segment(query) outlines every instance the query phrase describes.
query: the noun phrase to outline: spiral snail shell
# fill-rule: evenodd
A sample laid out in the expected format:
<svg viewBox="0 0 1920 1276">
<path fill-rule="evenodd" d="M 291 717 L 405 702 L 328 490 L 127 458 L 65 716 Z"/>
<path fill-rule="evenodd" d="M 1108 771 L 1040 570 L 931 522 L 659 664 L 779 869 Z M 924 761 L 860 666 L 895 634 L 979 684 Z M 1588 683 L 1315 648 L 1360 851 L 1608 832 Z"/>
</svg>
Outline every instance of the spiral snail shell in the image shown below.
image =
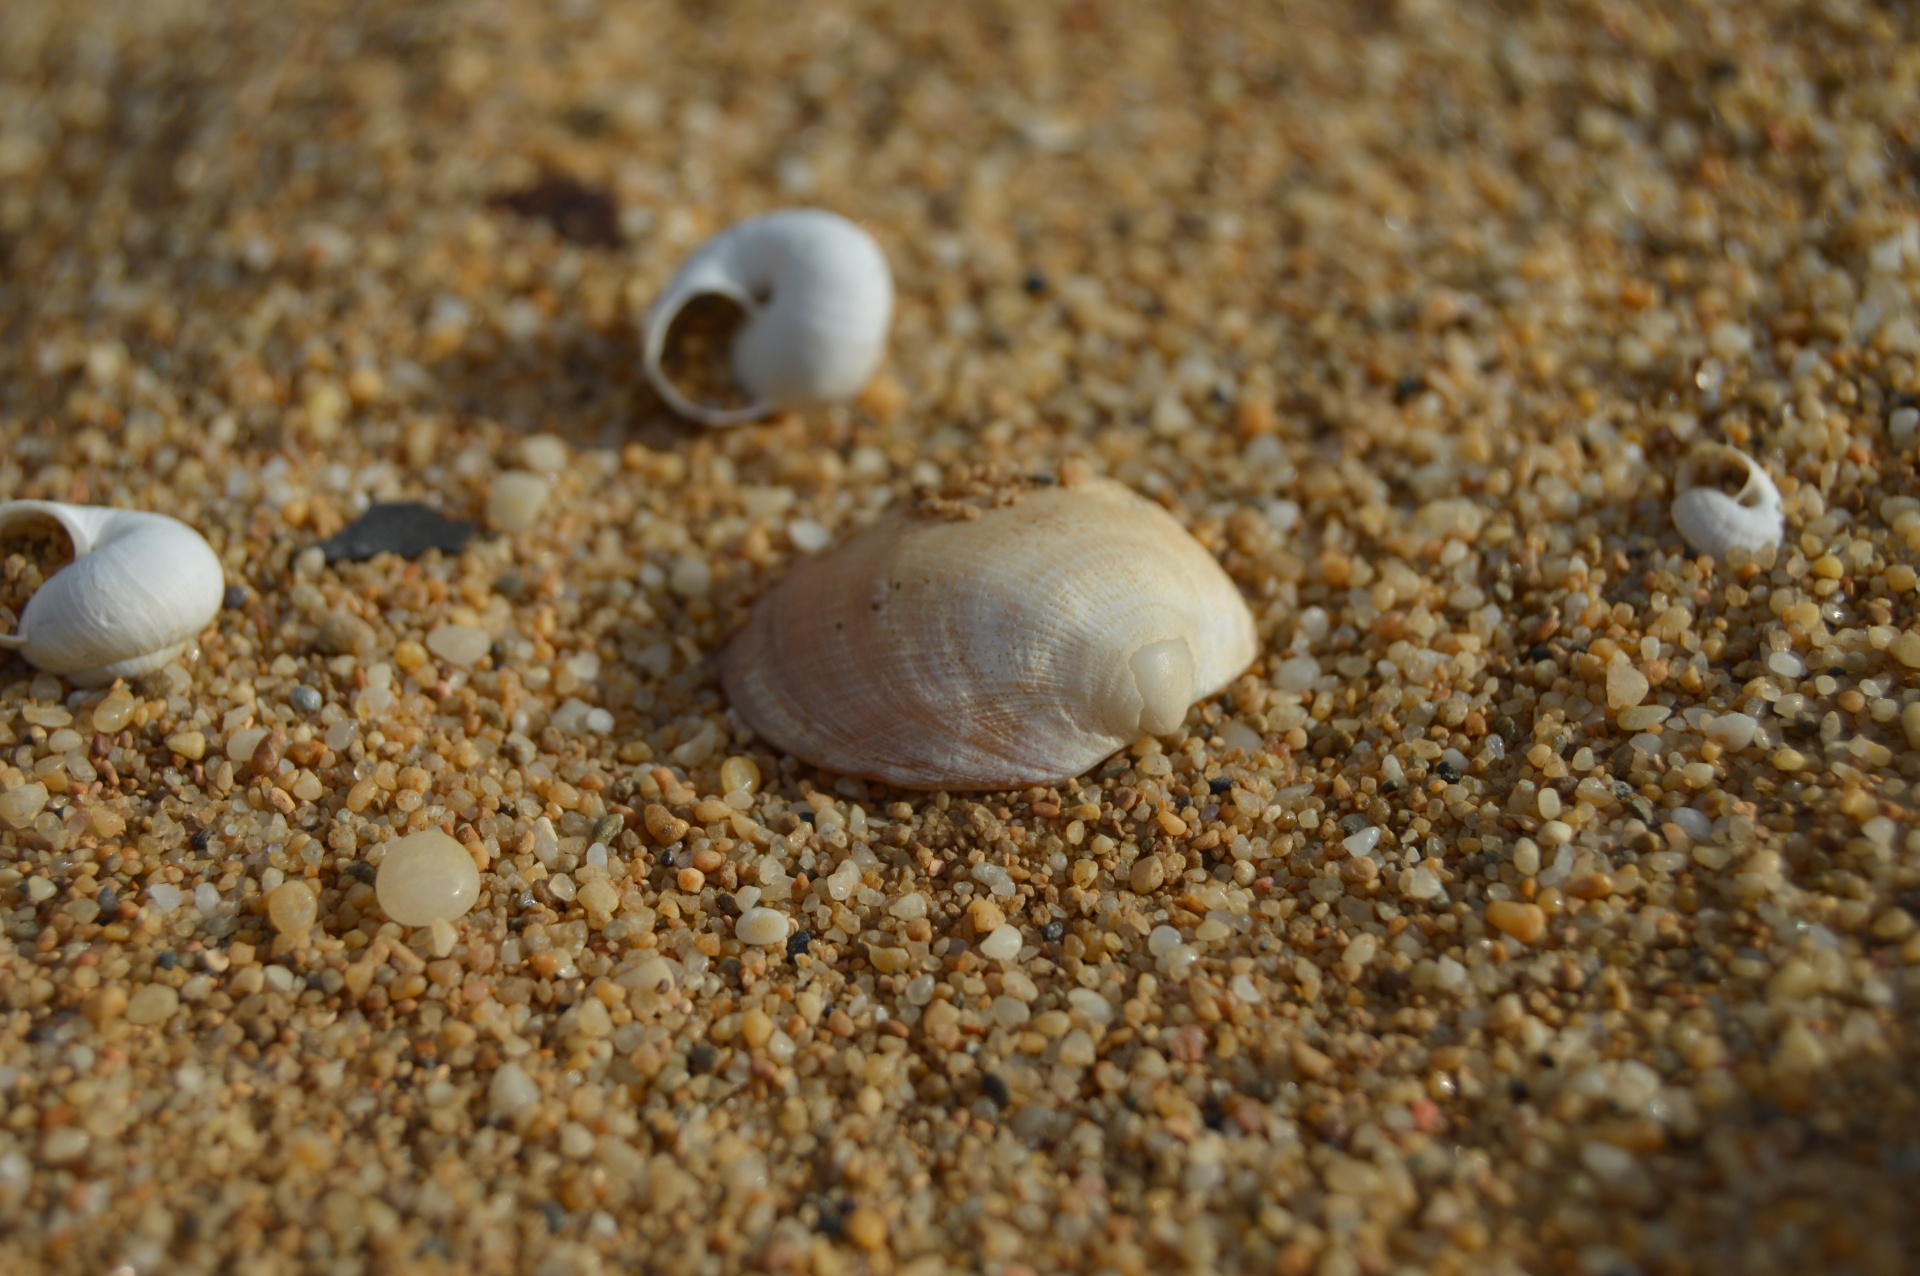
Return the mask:
<svg viewBox="0 0 1920 1276">
<path fill-rule="evenodd" d="M 884 351 L 893 298 L 891 278 L 881 249 L 868 233 L 847 219 L 819 209 L 785 210 L 743 222 L 708 240 L 687 259 L 650 308 L 644 326 L 643 369 L 658 392 L 676 412 L 709 426 L 729 426 L 755 420 L 778 410 L 846 399 L 858 393 L 876 369 Z M 726 298 L 746 312 L 746 321 L 732 338 L 732 373 L 751 400 L 745 407 L 727 408 L 696 402 L 678 387 L 662 367 L 668 334 L 676 318 L 694 298 L 710 295 Z"/>
<path fill-rule="evenodd" d="M 187 648 L 218 612 L 224 593 L 224 573 L 211 547 L 195 530 L 168 516 L 146 512 L 33 500 L 0 502 L 0 542 L 38 529 L 56 542 L 65 539 L 73 560 L 50 574 L 23 607 L 14 634 L 0 636 L 0 649 L 17 650 L 29 663 L 85 687 L 144 674 L 164 665 Z"/>
<path fill-rule="evenodd" d="M 1738 493 L 1731 495 L 1717 487 L 1705 484 L 1686 488 L 1677 495 L 1671 507 L 1672 520 L 1689 546 L 1696 552 L 1719 557 L 1738 547 L 1754 553 L 1780 543 L 1785 531 L 1780 493 L 1762 466 L 1747 454 L 1729 446 L 1714 446 L 1702 454 L 1701 460 L 1718 459 L 1735 461 L 1745 467 L 1746 480 Z"/>
<path fill-rule="evenodd" d="M 723 681 L 736 713 L 767 741 L 825 769 L 911 788 L 990 789 L 1064 780 L 1143 736 L 1173 731 L 1196 700 L 1217 692 L 1250 663 L 1256 651 L 1254 619 L 1237 589 L 1205 549 L 1167 512 L 1110 480 L 1067 477 L 1065 483 L 1008 487 L 983 502 L 921 499 L 911 509 L 889 513 L 842 548 L 799 564 L 759 603 L 722 658 Z"/>
</svg>

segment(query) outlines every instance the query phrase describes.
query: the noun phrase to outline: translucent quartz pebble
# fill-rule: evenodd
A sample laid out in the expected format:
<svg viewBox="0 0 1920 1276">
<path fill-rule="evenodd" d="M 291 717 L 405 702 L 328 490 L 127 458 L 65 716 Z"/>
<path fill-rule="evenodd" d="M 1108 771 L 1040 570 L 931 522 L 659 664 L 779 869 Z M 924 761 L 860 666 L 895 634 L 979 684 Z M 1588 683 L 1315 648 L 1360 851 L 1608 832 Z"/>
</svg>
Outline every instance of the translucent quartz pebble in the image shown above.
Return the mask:
<svg viewBox="0 0 1920 1276">
<path fill-rule="evenodd" d="M 404 926 L 428 926 L 438 920 L 454 921 L 472 908 L 479 893 L 479 874 L 471 856 L 461 844 L 438 830 L 424 830 L 389 843 L 375 881 L 377 900 L 390 918 Z"/>
<path fill-rule="evenodd" d="M 285 881 L 267 896 L 268 913 L 272 924 L 279 933 L 303 939 L 313 927 L 317 916 L 317 901 L 313 889 L 304 880 Z"/>
<path fill-rule="evenodd" d="M 777 910 L 763 907 L 754 907 L 746 910 L 737 921 L 735 928 L 736 938 L 748 945 L 765 947 L 785 943 L 788 933 L 787 917 Z"/>
<path fill-rule="evenodd" d="M 426 646 L 434 655 L 450 664 L 464 668 L 472 666 L 488 653 L 492 640 L 485 630 L 470 626 L 443 625 L 430 632 L 426 639 Z"/>
<path fill-rule="evenodd" d="M 1021 932 L 1012 924 L 1003 924 L 995 929 L 980 942 L 978 949 L 982 956 L 996 960 L 1010 960 L 1017 956 L 1022 946 Z"/>
</svg>

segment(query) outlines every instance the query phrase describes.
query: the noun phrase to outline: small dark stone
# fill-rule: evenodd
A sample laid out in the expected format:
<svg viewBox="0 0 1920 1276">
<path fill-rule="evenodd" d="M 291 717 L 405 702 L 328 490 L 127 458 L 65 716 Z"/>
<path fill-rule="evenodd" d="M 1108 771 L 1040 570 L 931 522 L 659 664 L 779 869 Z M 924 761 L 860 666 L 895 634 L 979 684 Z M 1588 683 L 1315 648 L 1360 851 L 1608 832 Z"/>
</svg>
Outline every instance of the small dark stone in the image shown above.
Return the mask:
<svg viewBox="0 0 1920 1276">
<path fill-rule="evenodd" d="M 1216 795 L 1224 794 L 1230 791 L 1232 787 L 1232 780 L 1226 777 L 1218 777 L 1208 781 L 1208 788 L 1210 793 Z"/>
<path fill-rule="evenodd" d="M 566 1211 L 556 1202 L 550 1200 L 541 1202 L 540 1208 L 551 1233 L 558 1233 L 565 1226 L 567 1219 Z"/>
<path fill-rule="evenodd" d="M 711 1072 L 718 1062 L 719 1050 L 708 1042 L 700 1042 L 690 1048 L 687 1055 L 687 1065 L 689 1072 L 695 1075 L 701 1075 Z"/>
<path fill-rule="evenodd" d="M 372 865 L 364 861 L 354 861 L 346 870 L 348 875 L 364 883 L 373 883 L 377 876 L 377 869 Z"/>
<path fill-rule="evenodd" d="M 1226 1119 L 1226 1109 L 1219 1097 L 1210 1095 L 1202 1101 L 1201 1110 L 1203 1122 L 1209 1129 L 1218 1131 L 1224 1128 Z"/>
<path fill-rule="evenodd" d="M 109 885 L 101 889 L 96 898 L 96 902 L 103 917 L 114 912 L 118 905 L 118 896 L 113 887 Z"/>
<path fill-rule="evenodd" d="M 167 970 L 175 969 L 179 961 L 178 953 L 167 951 L 160 954 L 156 959 L 156 964 L 160 969 Z"/>
<path fill-rule="evenodd" d="M 289 694 L 289 703 L 298 713 L 309 714 L 317 712 L 323 706 L 324 700 L 320 692 L 314 688 L 303 684 L 295 687 Z"/>
<path fill-rule="evenodd" d="M 1011 1094 L 1006 1082 L 996 1073 L 988 1072 L 982 1075 L 982 1090 L 985 1096 L 997 1106 L 1004 1107 L 1011 1101 Z"/>
<path fill-rule="evenodd" d="M 1045 276 L 1037 269 L 1027 271 L 1022 281 L 1022 288 L 1029 296 L 1041 296 L 1048 290 L 1048 282 Z"/>
<path fill-rule="evenodd" d="M 824 1203 L 820 1206 L 817 1232 L 830 1239 L 840 1239 L 844 1232 L 844 1214 L 841 1208 L 832 1204 Z"/>
<path fill-rule="evenodd" d="M 1425 388 L 1424 377 L 1407 375 L 1399 378 L 1395 383 L 1393 395 L 1396 404 L 1404 404 L 1420 394 Z"/>
<path fill-rule="evenodd" d="M 204 828 L 193 834 L 190 838 L 190 845 L 195 851 L 202 852 L 207 850 L 213 836 L 213 830 L 209 828 Z"/>
<path fill-rule="evenodd" d="M 1043 939 L 1048 942 L 1058 942 L 1064 937 L 1065 931 L 1064 923 L 1059 921 L 1054 921 L 1044 924 L 1041 928 L 1041 934 Z"/>
<path fill-rule="evenodd" d="M 248 593 L 244 587 L 239 585 L 229 585 L 224 592 L 221 606 L 228 610 L 238 610 L 246 604 Z"/>
<path fill-rule="evenodd" d="M 789 957 L 796 957 L 809 951 L 811 942 L 811 934 L 802 928 L 789 937 L 786 944 L 786 950 Z"/>
<path fill-rule="evenodd" d="M 1371 826 L 1371 822 L 1365 814 L 1355 813 L 1343 817 L 1338 824 L 1344 835 L 1351 836 Z"/>
<path fill-rule="evenodd" d="M 617 205 L 606 191 L 592 188 L 566 176 L 549 174 L 530 187 L 494 196 L 493 204 L 520 215 L 546 221 L 561 238 L 589 247 L 618 248 L 621 243 Z"/>
<path fill-rule="evenodd" d="M 800 812 L 797 818 L 804 823 L 810 825 L 814 825 L 816 821 L 816 813 L 812 811 Z"/>
<path fill-rule="evenodd" d="M 471 522 L 452 520 L 428 506 L 414 501 L 373 505 L 360 518 L 320 545 L 328 563 L 365 560 L 387 551 L 411 560 L 434 548 L 453 555 L 463 550 L 476 530 Z"/>
<path fill-rule="evenodd" d="M 1450 783 L 1459 779 L 1461 774 L 1459 768 L 1449 761 L 1443 759 L 1436 764 L 1435 770 L 1440 778 Z"/>
</svg>

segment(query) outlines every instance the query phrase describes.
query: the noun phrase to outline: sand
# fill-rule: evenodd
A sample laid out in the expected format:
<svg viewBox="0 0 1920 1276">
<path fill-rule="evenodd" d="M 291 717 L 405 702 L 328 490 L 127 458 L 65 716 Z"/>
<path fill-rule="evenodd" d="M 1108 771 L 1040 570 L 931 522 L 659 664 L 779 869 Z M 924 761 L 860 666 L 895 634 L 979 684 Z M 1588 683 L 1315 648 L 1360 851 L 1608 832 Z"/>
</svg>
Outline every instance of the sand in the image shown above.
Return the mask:
<svg viewBox="0 0 1920 1276">
<path fill-rule="evenodd" d="M 231 586 L 197 653 L 117 687 L 82 690 L 8 657 L 0 675 L 0 1270 L 32 1272 L 661 1272 L 1900 1273 L 1919 1249 L 1915 1004 L 1920 995 L 1920 697 L 1915 34 L 1910 13 L 1871 6 L 1005 5 L 5 3 L 0 25 L 0 494 L 158 509 L 203 531 Z M 1071 462 L 1160 501 L 1219 559 L 1256 611 L 1262 654 L 1222 695 L 1074 781 L 1000 793 L 910 793 L 825 773 L 765 746 L 728 714 L 714 659 L 782 573 L 960 465 L 1039 473 Z M 675 420 L 640 374 L 638 316 L 688 251 L 742 217 L 797 204 L 841 211 L 882 243 L 899 292 L 887 364 L 857 401 L 712 432 Z M 1680 539 L 1669 505 L 1718 444 L 1751 454 L 1781 493 L 1782 543 L 1710 558 Z M 471 912 L 402 928 L 375 891 L 388 843 L 433 828 L 465 847 L 481 882 Z M 374 503 L 400 499 L 480 525 L 464 551 L 331 562 L 318 546 Z M 4 575 L 11 604 L 43 566 L 15 544 Z"/>
</svg>

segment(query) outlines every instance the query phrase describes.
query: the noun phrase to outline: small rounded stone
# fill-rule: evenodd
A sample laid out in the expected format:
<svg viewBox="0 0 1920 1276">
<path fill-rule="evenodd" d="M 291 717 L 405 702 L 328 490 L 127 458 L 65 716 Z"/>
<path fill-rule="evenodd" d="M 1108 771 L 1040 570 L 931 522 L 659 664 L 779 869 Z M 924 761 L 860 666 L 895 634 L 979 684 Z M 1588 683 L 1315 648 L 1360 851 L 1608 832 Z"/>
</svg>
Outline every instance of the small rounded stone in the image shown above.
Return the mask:
<svg viewBox="0 0 1920 1276">
<path fill-rule="evenodd" d="M 278 933 L 296 938 L 303 938 L 311 931 L 317 916 L 317 899 L 311 886 L 303 880 L 291 880 L 285 882 L 270 893 L 267 900 L 269 918 Z"/>
<path fill-rule="evenodd" d="M 437 830 L 424 830 L 388 843 L 374 886 L 379 903 L 390 918 L 404 926 L 428 926 L 437 920 L 457 920 L 472 908 L 479 893 L 479 874 L 470 854 L 453 838 Z"/>
<path fill-rule="evenodd" d="M 307 714 L 318 712 L 323 705 L 323 698 L 320 692 L 311 686 L 300 685 L 293 688 L 288 697 L 289 703 L 298 713 Z"/>
<path fill-rule="evenodd" d="M 13 829 L 22 829 L 33 823 L 47 804 L 50 795 L 46 785 L 35 782 L 20 785 L 0 795 L 0 819 Z"/>
<path fill-rule="evenodd" d="M 720 775 L 722 791 L 727 793 L 740 792 L 751 794 L 758 792 L 763 778 L 758 765 L 749 757 L 737 755 L 728 758 L 722 765 Z"/>
<path fill-rule="evenodd" d="M 529 531 L 535 526 L 547 498 L 551 485 L 544 476 L 523 471 L 509 471 L 498 476 L 494 481 L 488 500 L 488 522 L 494 530 L 508 534 L 517 534 Z"/>
<path fill-rule="evenodd" d="M 1022 937 L 1018 928 L 1010 924 L 1003 924 L 986 936 L 978 945 L 978 950 L 982 956 L 995 960 L 1011 960 L 1017 956 L 1022 946 Z"/>
<path fill-rule="evenodd" d="M 776 946 L 787 941 L 788 923 L 786 916 L 773 908 L 755 907 L 746 910 L 735 923 L 735 936 L 741 942 L 752 946 L 767 947 Z"/>
<path fill-rule="evenodd" d="M 491 639 L 486 631 L 473 626 L 443 625 L 430 632 L 426 639 L 426 647 L 433 655 L 450 664 L 463 668 L 471 667 L 486 655 L 491 647 Z"/>
<path fill-rule="evenodd" d="M 1496 900 L 1487 906 L 1486 921 L 1496 929 L 1526 944 L 1535 943 L 1544 935 L 1547 923 L 1546 913 L 1537 905 L 1510 900 Z"/>
</svg>

